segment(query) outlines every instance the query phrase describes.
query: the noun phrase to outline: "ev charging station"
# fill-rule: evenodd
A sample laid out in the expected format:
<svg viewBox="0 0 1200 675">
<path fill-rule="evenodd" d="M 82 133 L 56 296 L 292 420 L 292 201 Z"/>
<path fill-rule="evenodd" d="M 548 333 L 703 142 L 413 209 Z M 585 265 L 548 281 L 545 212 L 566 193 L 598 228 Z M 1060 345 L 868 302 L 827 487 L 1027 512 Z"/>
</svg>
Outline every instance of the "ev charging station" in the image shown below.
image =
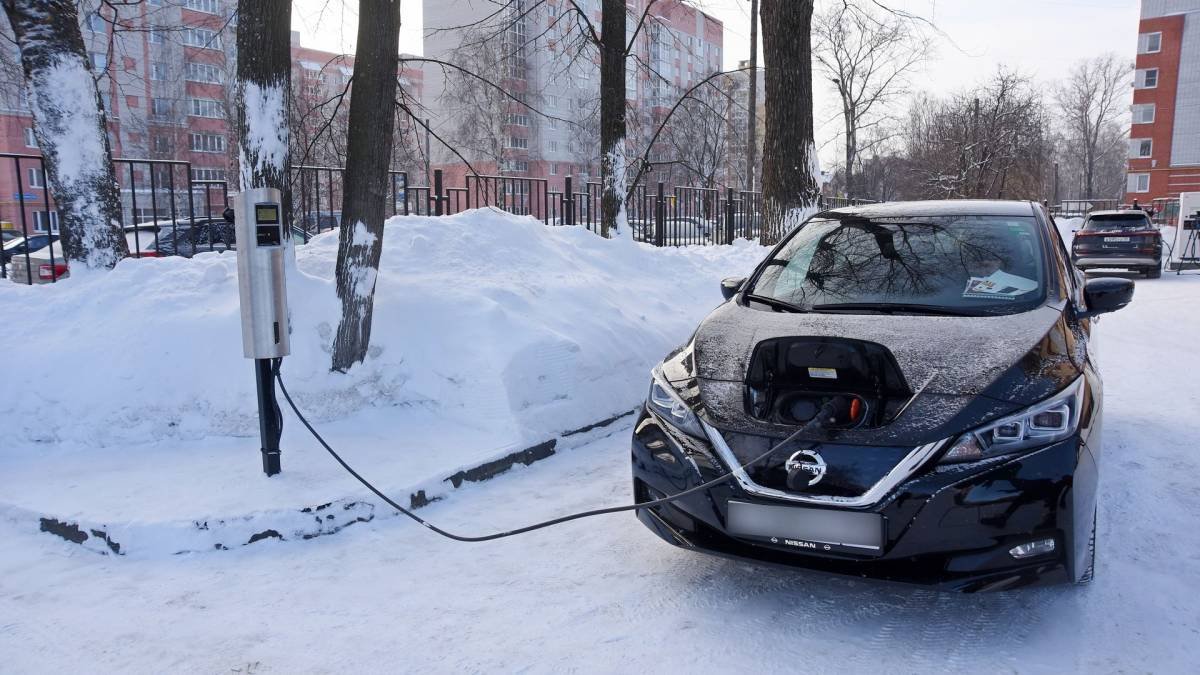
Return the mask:
<svg viewBox="0 0 1200 675">
<path fill-rule="evenodd" d="M 290 354 L 290 332 L 285 280 L 285 258 L 290 241 L 284 226 L 285 218 L 280 190 L 272 188 L 256 188 L 234 195 L 234 219 L 244 356 L 255 361 L 263 472 L 270 477 L 281 472 L 279 442 L 282 431 L 282 417 L 276 400 L 273 369 L 278 359 Z"/>
<path fill-rule="evenodd" d="M 1167 269 L 1178 272 L 1184 269 L 1194 269 L 1200 266 L 1200 192 L 1182 192 L 1180 196 L 1179 218 L 1175 232 L 1175 236 Z"/>
</svg>

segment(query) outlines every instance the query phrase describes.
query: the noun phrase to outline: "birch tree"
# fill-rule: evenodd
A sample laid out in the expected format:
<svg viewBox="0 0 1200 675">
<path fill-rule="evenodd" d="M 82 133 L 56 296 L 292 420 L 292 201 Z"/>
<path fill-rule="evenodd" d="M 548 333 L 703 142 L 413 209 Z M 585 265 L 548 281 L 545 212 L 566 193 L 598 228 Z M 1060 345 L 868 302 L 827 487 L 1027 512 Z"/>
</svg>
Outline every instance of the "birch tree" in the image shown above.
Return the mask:
<svg viewBox="0 0 1200 675">
<path fill-rule="evenodd" d="M 360 0 L 358 34 L 349 117 L 349 130 L 336 275 L 338 297 L 341 303 L 342 313 L 333 345 L 332 370 L 344 372 L 367 356 L 372 322 L 374 290 L 381 256 L 388 185 L 388 169 L 391 158 L 393 134 L 378 131 L 394 129 L 397 91 L 398 44 L 401 19 L 399 0 Z"/>
<path fill-rule="evenodd" d="M 815 177 L 818 172 L 815 146 L 813 140 L 813 123 L 811 25 L 814 6 L 813 0 L 760 0 L 764 57 L 765 123 L 762 184 L 763 194 L 763 225 L 761 237 L 763 243 L 771 243 L 802 222 L 815 207 L 819 193 Z"/>
<path fill-rule="evenodd" d="M 238 50 L 236 93 L 237 125 L 239 140 L 239 184 L 241 190 L 266 187 L 279 189 L 282 195 L 284 213 L 290 213 L 288 103 L 290 99 L 290 24 L 291 4 L 286 0 L 240 0 L 238 8 L 237 44 Z"/>
<path fill-rule="evenodd" d="M 75 268 L 110 269 L 129 252 L 120 224 L 120 201 L 107 132 L 107 119 L 83 40 L 75 0 L 3 0 L 2 4 L 19 48 L 25 87 L 29 95 L 36 139 L 43 154 L 46 172 L 60 216 L 60 229 L 65 257 L 75 264 Z"/>
</svg>

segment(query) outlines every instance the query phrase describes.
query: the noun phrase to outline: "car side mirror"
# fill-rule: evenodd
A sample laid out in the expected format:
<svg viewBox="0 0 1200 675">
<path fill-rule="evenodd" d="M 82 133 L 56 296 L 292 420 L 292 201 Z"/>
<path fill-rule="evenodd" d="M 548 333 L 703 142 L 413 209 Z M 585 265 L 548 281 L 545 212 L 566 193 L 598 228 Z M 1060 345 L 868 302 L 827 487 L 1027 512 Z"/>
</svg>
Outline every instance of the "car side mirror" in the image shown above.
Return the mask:
<svg viewBox="0 0 1200 675">
<path fill-rule="evenodd" d="M 1132 280 L 1112 277 L 1105 277 L 1092 279 L 1086 282 L 1084 288 L 1084 298 L 1087 306 L 1087 310 L 1079 314 L 1079 318 L 1087 318 L 1121 309 L 1132 301 L 1135 285 Z"/>
<path fill-rule="evenodd" d="M 731 299 L 740 289 L 747 279 L 744 277 L 732 277 L 721 280 L 721 291 L 725 300 Z"/>
</svg>

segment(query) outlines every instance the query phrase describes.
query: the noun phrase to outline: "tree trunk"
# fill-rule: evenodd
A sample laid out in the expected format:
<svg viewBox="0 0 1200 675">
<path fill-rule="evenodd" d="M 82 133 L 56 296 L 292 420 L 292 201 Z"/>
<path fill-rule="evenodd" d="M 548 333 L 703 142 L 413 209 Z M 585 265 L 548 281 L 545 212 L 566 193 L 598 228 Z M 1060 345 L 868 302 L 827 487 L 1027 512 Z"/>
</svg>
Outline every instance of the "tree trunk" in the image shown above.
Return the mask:
<svg viewBox="0 0 1200 675">
<path fill-rule="evenodd" d="M 110 269 L 129 252 L 121 227 L 121 206 L 108 137 L 106 116 L 84 44 L 74 0 L 2 0 L 20 52 L 25 84 L 30 98 L 35 134 L 44 159 L 46 173 L 59 214 L 64 256 L 78 266 L 93 269 Z"/>
<path fill-rule="evenodd" d="M 239 142 L 239 181 L 241 190 L 266 187 L 279 189 L 282 193 L 284 213 L 290 213 L 290 194 L 288 177 L 289 155 L 288 109 L 287 104 L 290 99 L 290 27 L 291 3 L 287 0 L 239 0 L 238 10 L 237 41 L 238 48 L 236 93 Z M 291 237 L 290 228 L 285 228 L 285 236 Z"/>
<path fill-rule="evenodd" d="M 753 192 L 755 188 L 755 173 L 757 146 L 757 108 L 758 32 L 758 6 L 759 0 L 751 0 L 750 24 L 751 22 L 749 71 L 748 102 L 748 116 L 746 160 L 746 186 L 747 191 Z"/>
<path fill-rule="evenodd" d="M 813 110 L 811 70 L 811 23 L 814 0 L 761 0 L 761 10 L 765 76 L 765 128 L 763 158 L 763 228 L 761 238 L 764 244 L 772 243 L 805 220 L 816 205 L 818 192 L 815 176 L 816 159 L 813 138 Z"/>
<path fill-rule="evenodd" d="M 373 312 L 373 297 L 381 254 L 388 183 L 388 170 L 392 149 L 397 90 L 398 44 L 401 21 L 401 0 L 360 0 L 359 21 L 349 118 L 349 126 L 341 224 L 336 272 L 337 292 L 343 310 L 333 345 L 332 370 L 343 372 L 365 359 L 368 350 Z"/>
<path fill-rule="evenodd" d="M 854 165 L 856 157 L 857 135 L 854 119 L 854 112 L 845 102 L 848 92 L 843 92 L 844 109 L 843 113 L 845 125 L 845 190 L 847 198 L 852 200 L 855 196 L 854 181 Z"/>
<path fill-rule="evenodd" d="M 625 228 L 626 166 L 625 154 L 626 120 L 626 0 L 602 0 L 600 86 L 600 140 L 602 187 L 601 206 L 601 235 L 607 237 L 615 230 Z"/>
</svg>

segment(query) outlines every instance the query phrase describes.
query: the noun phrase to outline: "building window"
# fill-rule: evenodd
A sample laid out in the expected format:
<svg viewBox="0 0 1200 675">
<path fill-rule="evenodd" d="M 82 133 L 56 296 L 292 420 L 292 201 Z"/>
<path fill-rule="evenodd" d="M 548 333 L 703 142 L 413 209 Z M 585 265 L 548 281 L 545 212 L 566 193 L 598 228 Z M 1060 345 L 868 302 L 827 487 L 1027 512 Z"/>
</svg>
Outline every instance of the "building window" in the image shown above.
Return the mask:
<svg viewBox="0 0 1200 675">
<path fill-rule="evenodd" d="M 510 137 L 508 147 L 516 149 L 528 149 L 528 139 L 519 137 Z"/>
<path fill-rule="evenodd" d="M 24 130 L 24 138 L 25 146 L 29 148 L 37 148 L 38 146 L 36 136 L 32 128 L 27 126 Z"/>
<path fill-rule="evenodd" d="M 206 48 L 218 50 L 221 49 L 220 37 L 218 33 L 207 29 L 190 27 L 183 31 L 183 43 L 186 45 L 199 48 Z"/>
<path fill-rule="evenodd" d="M 530 122 L 529 116 L 525 114 L 509 113 L 506 120 L 508 124 L 523 127 L 528 127 Z"/>
<path fill-rule="evenodd" d="M 546 103 L 547 107 L 552 108 L 558 108 L 559 98 L 557 95 L 546 95 Z"/>
<path fill-rule="evenodd" d="M 1149 54 L 1161 52 L 1161 44 L 1162 32 L 1155 32 L 1140 34 L 1138 40 L 1138 54 Z"/>
<path fill-rule="evenodd" d="M 173 143 L 171 138 L 166 136 L 155 136 L 153 139 L 153 149 L 155 153 L 162 154 L 169 154 L 173 153 Z"/>
<path fill-rule="evenodd" d="M 154 118 L 159 119 L 165 119 L 170 117 L 172 113 L 172 107 L 170 99 L 157 98 L 153 98 L 151 102 L 151 113 Z"/>
<path fill-rule="evenodd" d="M 549 163 L 549 175 L 558 175 L 558 163 Z"/>
<path fill-rule="evenodd" d="M 196 181 L 204 180 L 221 181 L 226 180 L 226 173 L 224 168 L 210 168 L 194 167 L 191 171 L 191 180 Z"/>
<path fill-rule="evenodd" d="M 547 151 L 553 153 L 558 152 L 558 142 L 554 140 L 550 140 L 547 144 Z"/>
<path fill-rule="evenodd" d="M 1150 68 L 1148 69 L 1137 69 L 1135 75 L 1135 87 L 1141 89 L 1156 88 L 1158 83 L 1159 68 Z"/>
<path fill-rule="evenodd" d="M 148 41 L 152 44 L 162 44 L 165 42 L 164 29 L 161 27 L 150 27 L 148 34 Z"/>
<path fill-rule="evenodd" d="M 95 33 L 100 33 L 105 32 L 105 20 L 99 15 L 94 13 L 87 15 L 86 24 L 89 31 Z"/>
<path fill-rule="evenodd" d="M 1138 173 L 1136 174 L 1129 174 L 1128 179 L 1128 192 L 1133 193 L 1146 193 L 1150 191 L 1150 174 L 1146 173 Z"/>
<path fill-rule="evenodd" d="M 220 68 L 211 64 L 188 62 L 186 66 L 187 80 L 192 82 L 221 84 L 223 81 L 223 73 Z"/>
<path fill-rule="evenodd" d="M 1156 108 L 1155 104 L 1134 104 L 1132 108 L 1133 123 L 1138 124 L 1148 124 L 1155 122 L 1155 116 Z"/>
<path fill-rule="evenodd" d="M 1152 139 L 1130 139 L 1130 158 L 1148 158 L 1152 156 L 1152 150 L 1153 146 Z"/>
<path fill-rule="evenodd" d="M 558 124 L 559 124 L 558 120 L 554 118 L 550 118 L 548 121 L 548 125 L 550 129 L 558 129 Z"/>
<path fill-rule="evenodd" d="M 94 70 L 98 71 L 102 71 L 106 70 L 108 62 L 106 54 L 93 52 L 94 53 L 90 53 L 90 59 Z"/>
<path fill-rule="evenodd" d="M 190 145 L 190 150 L 194 152 L 202 152 L 221 153 L 225 151 L 226 141 L 225 136 L 217 134 L 189 133 Z"/>
<path fill-rule="evenodd" d="M 220 119 L 224 117 L 223 105 L 220 101 L 209 99 L 189 98 L 189 115 L 197 117 Z"/>
<path fill-rule="evenodd" d="M 34 211 L 34 229 L 38 232 L 43 232 L 59 233 L 59 221 L 58 212 Z"/>
<path fill-rule="evenodd" d="M 186 0 L 185 6 L 189 9 L 196 11 L 215 15 L 220 13 L 219 0 Z"/>
<path fill-rule="evenodd" d="M 28 187 L 33 188 L 45 188 L 45 173 L 43 169 L 35 167 L 31 167 L 27 169 L 28 177 Z"/>
</svg>

